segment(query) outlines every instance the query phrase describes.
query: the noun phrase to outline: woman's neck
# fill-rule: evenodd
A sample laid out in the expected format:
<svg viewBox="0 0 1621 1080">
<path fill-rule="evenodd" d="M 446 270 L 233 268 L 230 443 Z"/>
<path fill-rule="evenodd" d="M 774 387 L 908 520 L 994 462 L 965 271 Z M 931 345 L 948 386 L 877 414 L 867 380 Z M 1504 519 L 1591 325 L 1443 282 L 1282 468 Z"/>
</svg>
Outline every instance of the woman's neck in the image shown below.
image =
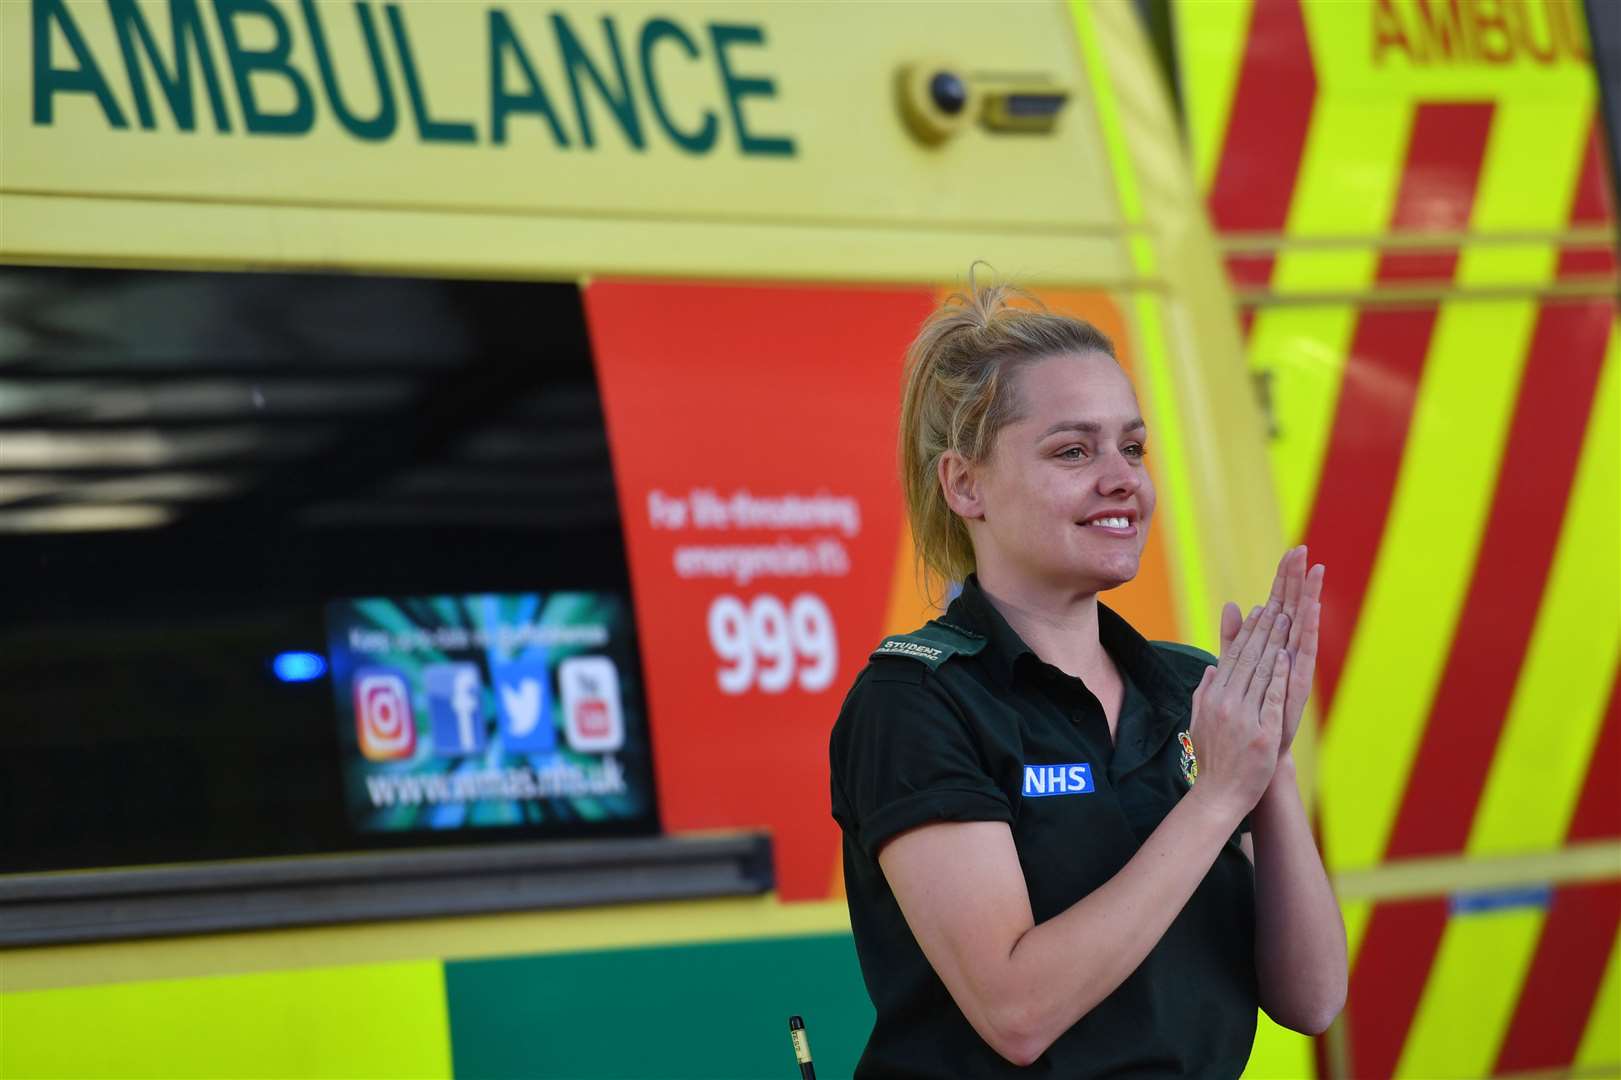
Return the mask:
<svg viewBox="0 0 1621 1080">
<path fill-rule="evenodd" d="M 1012 628 L 1040 659 L 1091 685 L 1108 681 L 1115 669 L 1101 644 L 1098 627 L 1098 605 L 1096 593 L 1065 593 L 1004 578 L 993 571 L 989 576 L 982 571 L 978 575 L 979 584 L 986 597 Z"/>
</svg>

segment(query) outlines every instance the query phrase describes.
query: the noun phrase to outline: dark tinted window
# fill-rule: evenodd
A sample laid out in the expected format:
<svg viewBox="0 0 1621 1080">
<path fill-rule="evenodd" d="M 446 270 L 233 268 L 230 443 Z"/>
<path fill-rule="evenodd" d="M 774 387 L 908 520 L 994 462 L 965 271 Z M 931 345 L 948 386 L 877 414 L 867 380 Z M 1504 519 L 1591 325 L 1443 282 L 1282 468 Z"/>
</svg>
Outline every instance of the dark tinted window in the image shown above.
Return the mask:
<svg viewBox="0 0 1621 1080">
<path fill-rule="evenodd" d="M 436 839 L 360 837 L 343 817 L 332 687 L 324 680 L 288 684 L 271 675 L 270 658 L 289 649 L 324 653 L 323 605 L 334 597 L 628 588 L 615 493 L 578 291 L 574 286 L 326 276 L 12 269 L 0 270 L 0 561 L 7 583 L 0 611 L 0 868 L 10 871 L 323 852 Z M 506 833 L 447 836 L 462 843 Z"/>
</svg>

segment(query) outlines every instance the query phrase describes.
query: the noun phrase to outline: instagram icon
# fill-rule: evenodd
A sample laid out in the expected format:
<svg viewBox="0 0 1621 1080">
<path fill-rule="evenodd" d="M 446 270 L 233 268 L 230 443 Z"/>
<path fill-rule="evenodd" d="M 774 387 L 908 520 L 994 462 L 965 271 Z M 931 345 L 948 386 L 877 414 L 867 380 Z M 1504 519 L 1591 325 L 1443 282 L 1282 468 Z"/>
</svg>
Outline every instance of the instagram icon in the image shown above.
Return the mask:
<svg viewBox="0 0 1621 1080">
<path fill-rule="evenodd" d="M 408 687 L 404 676 L 392 668 L 370 667 L 357 670 L 354 679 L 354 704 L 359 745 L 363 755 L 373 761 L 396 760 L 413 756 L 416 749 L 416 731 Z"/>
</svg>

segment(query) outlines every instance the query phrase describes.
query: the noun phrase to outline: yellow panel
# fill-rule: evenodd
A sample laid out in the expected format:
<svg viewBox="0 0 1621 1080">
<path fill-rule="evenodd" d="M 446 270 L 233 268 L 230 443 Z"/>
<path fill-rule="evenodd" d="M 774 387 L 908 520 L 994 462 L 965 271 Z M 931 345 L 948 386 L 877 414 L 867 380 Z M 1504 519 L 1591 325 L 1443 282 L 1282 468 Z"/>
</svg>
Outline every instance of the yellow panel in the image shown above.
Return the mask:
<svg viewBox="0 0 1621 1080">
<path fill-rule="evenodd" d="M 1585 1031 L 1572 1064 L 1583 1076 L 1600 1075 L 1612 1076 L 1621 1075 L 1621 935 L 1617 936 Z"/>
<path fill-rule="evenodd" d="M 234 268 L 245 264 L 337 268 L 465 276 L 573 280 L 588 274 L 713 277 L 753 280 L 810 279 L 915 282 L 955 279 L 976 259 L 984 259 L 1027 284 L 1129 286 L 1134 280 L 1125 243 L 1113 234 L 1067 231 L 1027 232 L 771 223 L 468 214 L 435 211 L 286 207 L 272 211 L 202 203 L 169 203 L 4 195 L 0 197 L 0 258 L 15 262 Z"/>
<path fill-rule="evenodd" d="M 1591 760 L 1621 650 L 1621 559 L 1621 454 L 1621 333 L 1613 333 L 1549 579 L 1466 850 L 1475 855 L 1507 854 L 1555 848 L 1563 841 Z"/>
<path fill-rule="evenodd" d="M 0 996 L 0 1019 L 4 1032 L 0 1074 L 34 1080 L 112 1076 L 172 1080 L 237 1077 L 340 1078 L 451 1077 L 451 1057 L 442 966 L 435 961 L 362 968 L 340 968 L 30 992 Z"/>
<path fill-rule="evenodd" d="M 1255 1041 L 1249 1060 L 1242 1075 L 1247 1080 L 1304 1080 L 1315 1075 L 1315 1063 L 1312 1039 L 1277 1024 L 1262 1011 L 1258 1016 L 1258 1024 Z"/>
<path fill-rule="evenodd" d="M 784 904 L 769 894 L 757 897 L 618 905 L 580 909 L 305 928 L 277 931 L 8 950 L 0 967 L 0 990 L 6 992 L 143 980 L 193 978 L 204 975 L 357 964 L 379 964 L 427 958 L 461 959 L 516 954 L 538 954 L 811 934 L 850 932 L 845 900 Z"/>
<path fill-rule="evenodd" d="M 1219 162 L 1243 58 L 1254 0 L 1235 0 L 1225 3 L 1179 3 L 1174 6 L 1178 62 L 1199 190 L 1208 192 Z"/>
<path fill-rule="evenodd" d="M 1395 1072 L 1398 1077 L 1484 1077 L 1490 1073 L 1531 963 L 1546 914 L 1542 908 L 1513 908 L 1494 912 L 1454 915 L 1449 920 Z"/>
<path fill-rule="evenodd" d="M 1334 869 L 1357 869 L 1380 861 L 1403 794 L 1468 585 L 1493 491 L 1534 315 L 1530 302 L 1472 303 L 1444 304 L 1438 317 L 1381 546 L 1322 743 L 1321 802 L 1326 854 Z"/>
<path fill-rule="evenodd" d="M 1304 535 L 1329 438 L 1345 361 L 1359 312 L 1354 307 L 1335 307 L 1281 307 L 1262 310 L 1254 322 L 1249 342 L 1249 361 L 1254 370 L 1267 373 L 1275 435 L 1268 446 L 1285 537 L 1296 540 Z"/>
</svg>

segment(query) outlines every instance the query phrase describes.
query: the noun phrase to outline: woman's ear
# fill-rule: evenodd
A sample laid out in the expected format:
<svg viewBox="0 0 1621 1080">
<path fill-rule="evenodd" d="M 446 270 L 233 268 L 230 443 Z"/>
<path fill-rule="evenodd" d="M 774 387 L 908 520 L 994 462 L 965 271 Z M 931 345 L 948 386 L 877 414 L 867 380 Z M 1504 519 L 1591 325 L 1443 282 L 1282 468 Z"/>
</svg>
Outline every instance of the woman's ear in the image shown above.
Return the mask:
<svg viewBox="0 0 1621 1080">
<path fill-rule="evenodd" d="M 938 479 L 947 504 L 954 513 L 967 520 L 979 520 L 985 516 L 974 467 L 956 450 L 948 450 L 940 457 L 937 468 Z"/>
</svg>

